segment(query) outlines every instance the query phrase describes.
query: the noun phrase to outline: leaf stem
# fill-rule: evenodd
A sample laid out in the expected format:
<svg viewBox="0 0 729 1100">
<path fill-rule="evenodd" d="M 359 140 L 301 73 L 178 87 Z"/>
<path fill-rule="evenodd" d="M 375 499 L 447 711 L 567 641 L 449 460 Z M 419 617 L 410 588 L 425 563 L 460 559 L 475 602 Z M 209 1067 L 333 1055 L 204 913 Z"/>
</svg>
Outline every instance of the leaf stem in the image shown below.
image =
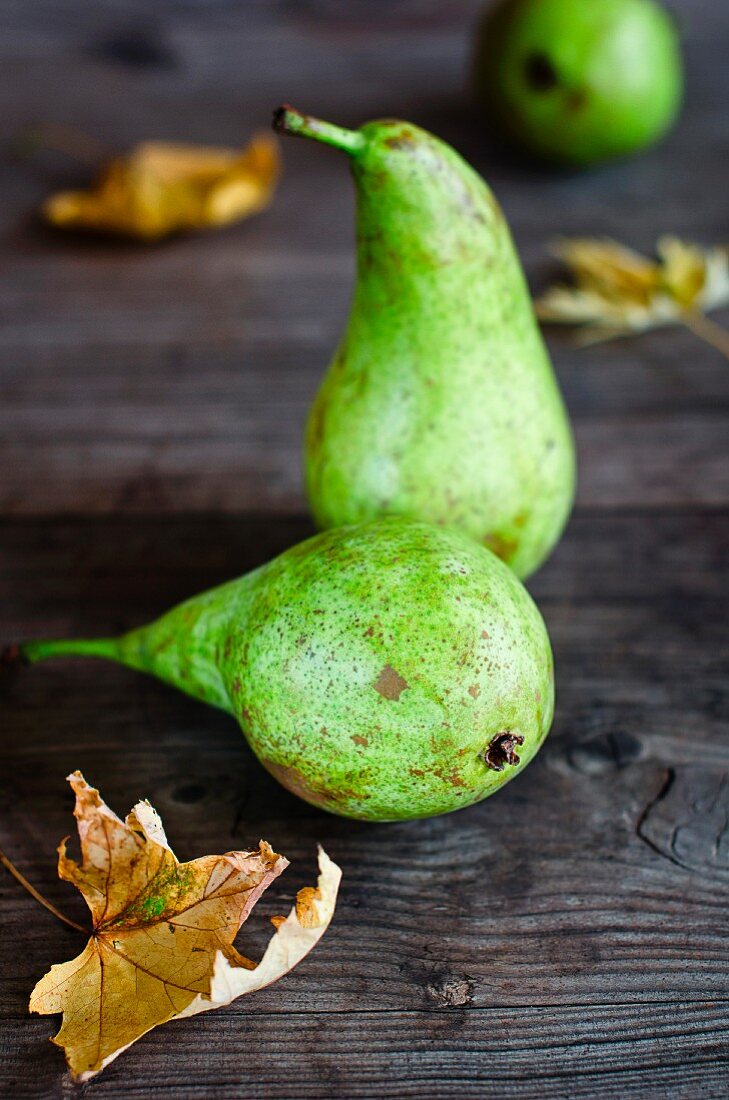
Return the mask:
<svg viewBox="0 0 729 1100">
<path fill-rule="evenodd" d="M 5 867 L 12 876 L 42 905 L 58 919 L 70 927 L 86 935 L 90 935 L 89 930 L 66 916 L 51 903 L 41 895 L 17 869 L 0 848 L 0 864 Z"/>
<path fill-rule="evenodd" d="M 682 315 L 682 323 L 695 335 L 714 348 L 729 360 L 729 332 L 703 314 L 699 313 L 686 313 Z"/>
</svg>

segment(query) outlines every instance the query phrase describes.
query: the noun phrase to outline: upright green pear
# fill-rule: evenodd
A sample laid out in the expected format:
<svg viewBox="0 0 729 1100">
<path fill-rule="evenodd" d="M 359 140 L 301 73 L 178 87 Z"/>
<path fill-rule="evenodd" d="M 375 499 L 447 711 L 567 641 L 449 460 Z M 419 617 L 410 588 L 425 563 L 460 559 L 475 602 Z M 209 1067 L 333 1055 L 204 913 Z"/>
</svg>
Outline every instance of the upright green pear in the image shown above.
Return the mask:
<svg viewBox="0 0 729 1100">
<path fill-rule="evenodd" d="M 181 604 L 154 623 L 116 639 L 30 642 L 14 651 L 31 663 L 63 654 L 107 658 L 151 674 L 237 717 L 257 758 L 289 789 L 317 806 L 346 816 L 375 820 L 418 818 L 452 811 L 486 797 L 519 772 L 535 754 L 549 730 L 553 713 L 553 668 L 549 640 L 538 610 L 517 578 L 492 553 L 461 534 L 394 517 L 317 535 L 249 574 Z"/>
<path fill-rule="evenodd" d="M 311 409 L 306 436 L 306 470 L 309 501 L 317 523 L 324 528 L 395 514 L 458 528 L 498 553 L 521 578 L 535 570 L 554 546 L 568 517 L 574 492 L 574 452 L 567 417 L 505 219 L 488 186 L 453 149 L 429 133 L 405 121 L 372 121 L 356 131 L 345 130 L 284 107 L 275 114 L 275 128 L 332 145 L 348 153 L 357 191 L 357 280 L 347 328 Z"/>
</svg>

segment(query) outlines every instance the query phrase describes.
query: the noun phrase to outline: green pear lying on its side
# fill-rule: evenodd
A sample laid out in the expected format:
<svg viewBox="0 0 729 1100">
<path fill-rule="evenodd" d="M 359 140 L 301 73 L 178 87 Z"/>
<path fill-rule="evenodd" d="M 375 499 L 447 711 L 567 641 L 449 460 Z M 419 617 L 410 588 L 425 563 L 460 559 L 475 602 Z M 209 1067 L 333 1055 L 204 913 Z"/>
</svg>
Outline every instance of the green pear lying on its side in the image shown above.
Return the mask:
<svg viewBox="0 0 729 1100">
<path fill-rule="evenodd" d="M 291 791 L 313 804 L 342 815 L 373 820 L 417 818 L 449 812 L 487 797 L 521 770 L 539 749 L 551 726 L 554 701 L 552 654 L 542 617 L 519 580 L 492 553 L 459 533 L 395 518 L 326 532 L 294 547 L 260 569 L 179 605 L 155 622 L 116 639 L 28 642 L 14 652 L 31 663 L 62 655 L 101 657 L 145 671 L 236 717 L 260 762 Z"/>
<path fill-rule="evenodd" d="M 568 517 L 574 493 L 574 452 L 569 425 L 553 371 L 536 322 L 528 289 L 504 217 L 487 185 L 452 148 L 420 128 L 403 121 L 374 121 L 353 132 L 281 107 L 273 124 L 282 131 L 314 138 L 348 153 L 357 191 L 357 278 L 348 326 L 310 411 L 306 440 L 308 496 L 316 522 L 324 528 L 395 514 L 458 528 L 495 551 L 522 578 L 537 568 L 554 546 Z"/>
<path fill-rule="evenodd" d="M 474 72 L 477 94 L 489 119 L 515 143 L 545 159 L 575 165 L 589 165 L 634 153 L 660 139 L 674 122 L 680 107 L 683 87 L 683 69 L 678 30 L 668 10 L 654 0 L 502 0 L 488 6 L 478 30 Z"/>
</svg>

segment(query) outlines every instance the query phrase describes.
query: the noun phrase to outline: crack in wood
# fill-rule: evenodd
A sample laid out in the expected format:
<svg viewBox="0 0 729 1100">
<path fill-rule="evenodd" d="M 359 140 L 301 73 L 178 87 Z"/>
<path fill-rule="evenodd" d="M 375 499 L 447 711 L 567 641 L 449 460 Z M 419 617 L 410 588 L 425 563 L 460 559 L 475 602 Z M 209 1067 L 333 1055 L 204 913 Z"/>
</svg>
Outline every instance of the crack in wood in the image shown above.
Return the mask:
<svg viewBox="0 0 729 1100">
<path fill-rule="evenodd" d="M 658 855 L 682 867 L 680 862 L 663 851 L 645 834 L 644 829 L 646 823 L 655 806 L 664 800 L 676 780 L 675 768 L 670 767 L 666 769 L 663 781 L 657 793 L 645 806 L 636 824 L 636 832 L 639 838 Z"/>
<path fill-rule="evenodd" d="M 668 767 L 661 787 L 642 812 L 636 826 L 636 833 L 655 853 L 684 870 L 702 874 L 725 876 L 729 871 L 729 849 L 724 848 L 729 832 L 729 774 L 711 769 L 687 766 L 683 768 Z"/>
</svg>

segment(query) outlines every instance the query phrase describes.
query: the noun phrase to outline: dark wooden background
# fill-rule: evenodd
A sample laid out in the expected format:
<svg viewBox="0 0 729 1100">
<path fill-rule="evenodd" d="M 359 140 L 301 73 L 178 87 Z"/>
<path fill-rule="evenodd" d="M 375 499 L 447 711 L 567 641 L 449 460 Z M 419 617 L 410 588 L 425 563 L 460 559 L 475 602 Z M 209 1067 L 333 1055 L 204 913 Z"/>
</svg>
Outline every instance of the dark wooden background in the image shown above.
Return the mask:
<svg viewBox="0 0 729 1100">
<path fill-rule="evenodd" d="M 729 814 L 727 711 L 727 560 L 729 545 L 729 363 L 684 330 L 668 330 L 579 352 L 564 334 L 549 337 L 581 451 L 577 509 L 562 544 L 530 585 L 554 638 L 559 703 L 553 733 L 534 765 L 497 797 L 454 816 L 399 825 L 367 825 L 320 814 L 284 792 L 258 767 L 232 721 L 149 680 L 115 667 L 68 662 L 22 672 L 1 685 L 0 843 L 32 881 L 71 916 L 83 917 L 81 898 L 56 879 L 54 845 L 73 826 L 65 773 L 79 766 L 119 813 L 149 795 L 181 859 L 268 839 L 294 863 L 260 907 L 277 913 L 314 873 L 315 843 L 321 840 L 345 870 L 340 907 L 330 932 L 315 953 L 282 983 L 223 1011 L 158 1029 L 121 1057 L 87 1091 L 95 1097 L 353 1098 L 374 1097 L 727 1097 Z M 273 208 L 237 228 L 150 248 L 65 237 L 38 226 L 33 210 L 50 190 L 84 179 L 84 171 L 56 157 L 20 162 L 2 153 L 0 278 L 0 638 L 117 630 L 147 620 L 177 600 L 256 565 L 310 532 L 301 489 L 299 451 L 304 414 L 345 318 L 352 277 L 352 192 L 342 155 L 293 140 L 285 145 L 285 177 Z M 727 240 L 729 15 L 717 0 L 674 0 L 684 30 L 689 79 L 686 110 L 673 136 L 644 157 L 588 174 L 550 173 L 521 163 L 497 149 L 464 92 L 476 0 L 292 0 L 278 3 L 188 0 L 3 0 L 0 106 L 3 133 L 37 121 L 75 126 L 114 150 L 145 137 L 241 144 L 282 99 L 346 125 L 393 113 L 427 126 L 453 143 L 489 178 L 506 210 L 535 290 L 554 274 L 545 246 L 557 234 L 611 234 L 645 250 L 666 230 L 708 243 Z M 26 1015 L 29 990 L 51 963 L 73 956 L 82 944 L 3 874 L 0 880 L 0 1096 L 71 1096 L 61 1053 L 47 1042 L 58 1021 Z M 244 951 L 263 943 L 265 920 L 253 918 Z"/>
</svg>

